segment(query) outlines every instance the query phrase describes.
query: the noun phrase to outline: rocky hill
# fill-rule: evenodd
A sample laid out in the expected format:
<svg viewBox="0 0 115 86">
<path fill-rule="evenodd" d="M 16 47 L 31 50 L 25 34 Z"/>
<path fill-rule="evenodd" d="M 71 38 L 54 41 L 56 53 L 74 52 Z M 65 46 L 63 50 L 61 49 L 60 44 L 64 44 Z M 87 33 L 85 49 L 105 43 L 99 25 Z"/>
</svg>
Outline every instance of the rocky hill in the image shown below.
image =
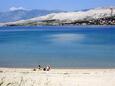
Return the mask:
<svg viewBox="0 0 115 86">
<path fill-rule="evenodd" d="M 16 21 L 16 22 L 1 23 L 0 25 L 12 26 L 19 25 L 71 25 L 69 24 L 74 25 L 115 25 L 115 9 L 113 6 L 112 8 L 108 7 L 109 8 L 98 8 L 92 9 L 85 11 L 69 12 L 65 12 L 53 13 L 43 16 L 41 16 L 25 20 Z"/>
</svg>

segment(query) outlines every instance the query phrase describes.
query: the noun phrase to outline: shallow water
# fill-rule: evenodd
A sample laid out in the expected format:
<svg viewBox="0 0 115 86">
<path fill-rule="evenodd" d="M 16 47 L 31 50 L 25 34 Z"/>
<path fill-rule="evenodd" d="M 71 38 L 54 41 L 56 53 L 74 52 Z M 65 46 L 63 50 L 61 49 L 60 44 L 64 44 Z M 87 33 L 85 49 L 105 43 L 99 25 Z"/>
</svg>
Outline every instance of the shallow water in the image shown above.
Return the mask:
<svg viewBox="0 0 115 86">
<path fill-rule="evenodd" d="M 34 67 L 38 65 L 39 64 L 43 65 L 47 65 L 49 64 L 55 67 L 65 67 L 69 68 L 86 67 L 90 67 L 109 68 L 114 68 L 115 66 L 115 26 L 66 26 L 41 26 L 37 27 L 0 27 L 0 66 L 3 67 Z"/>
</svg>

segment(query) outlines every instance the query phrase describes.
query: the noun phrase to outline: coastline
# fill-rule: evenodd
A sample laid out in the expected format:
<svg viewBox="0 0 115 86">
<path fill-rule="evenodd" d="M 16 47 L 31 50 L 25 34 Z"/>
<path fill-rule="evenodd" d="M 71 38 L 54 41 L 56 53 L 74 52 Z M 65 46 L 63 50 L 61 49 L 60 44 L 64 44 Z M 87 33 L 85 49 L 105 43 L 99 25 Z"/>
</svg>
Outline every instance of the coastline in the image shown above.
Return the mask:
<svg viewBox="0 0 115 86">
<path fill-rule="evenodd" d="M 101 27 L 106 26 L 113 26 L 114 28 L 115 25 L 108 25 L 104 24 L 106 25 L 21 25 L 9 26 L 0 26 L 1 27 L 88 27 L 86 26 L 91 27 L 95 27 L 100 26 L 98 27 L 103 26 Z"/>
<path fill-rule="evenodd" d="M 68 86 L 72 85 L 73 86 L 113 86 L 115 85 L 114 81 L 115 83 L 115 69 L 52 69 L 49 71 L 40 71 L 42 70 L 33 71 L 33 69 L 29 68 L 30 69 L 26 68 L 0 68 L 0 86 Z"/>
<path fill-rule="evenodd" d="M 69 72 L 67 73 L 72 72 L 74 71 L 74 72 L 78 71 L 76 72 L 81 71 L 111 71 L 111 70 L 115 72 L 115 68 L 51 68 L 51 70 L 49 71 L 48 72 L 55 72 L 58 71 L 63 72 L 61 71 L 65 72 Z M 4 67 L 0 67 L 0 71 L 7 72 L 12 72 L 10 71 L 19 72 L 25 71 L 28 72 L 26 71 L 31 72 L 47 72 L 42 70 L 40 70 L 36 68 L 38 70 L 34 71 L 33 69 L 35 68 L 15 68 L 17 67 L 12 68 Z"/>
</svg>

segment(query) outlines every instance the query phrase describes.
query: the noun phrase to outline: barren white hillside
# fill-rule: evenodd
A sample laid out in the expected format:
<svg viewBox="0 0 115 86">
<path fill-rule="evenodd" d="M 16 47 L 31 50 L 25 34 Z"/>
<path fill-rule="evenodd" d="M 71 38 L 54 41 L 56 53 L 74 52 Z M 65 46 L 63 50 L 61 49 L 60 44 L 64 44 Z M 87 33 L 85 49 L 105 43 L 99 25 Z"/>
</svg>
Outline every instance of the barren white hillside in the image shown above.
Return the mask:
<svg viewBox="0 0 115 86">
<path fill-rule="evenodd" d="M 71 12 L 67 12 L 55 13 L 49 14 L 45 16 L 38 17 L 30 19 L 32 21 L 47 20 L 60 20 L 60 21 L 64 20 L 68 20 L 72 21 L 77 20 L 92 19 L 102 18 L 111 16 L 112 14 L 114 17 L 115 13 L 115 8 L 110 9 L 112 8 L 95 8 L 97 9 L 93 9 L 86 11 Z"/>
<path fill-rule="evenodd" d="M 16 24 L 17 25 L 18 24 L 22 24 L 30 22 L 38 22 L 48 20 L 53 20 L 64 21 L 69 22 L 81 20 L 90 20 L 95 19 L 108 17 L 115 16 L 115 7 L 109 8 L 111 7 L 107 8 L 99 8 L 91 9 L 87 11 L 83 11 L 71 12 L 67 12 L 53 13 L 49 14 L 45 16 L 36 17 L 31 19 L 26 20 L 22 20 L 14 22 L 0 23 L 0 26 Z"/>
</svg>

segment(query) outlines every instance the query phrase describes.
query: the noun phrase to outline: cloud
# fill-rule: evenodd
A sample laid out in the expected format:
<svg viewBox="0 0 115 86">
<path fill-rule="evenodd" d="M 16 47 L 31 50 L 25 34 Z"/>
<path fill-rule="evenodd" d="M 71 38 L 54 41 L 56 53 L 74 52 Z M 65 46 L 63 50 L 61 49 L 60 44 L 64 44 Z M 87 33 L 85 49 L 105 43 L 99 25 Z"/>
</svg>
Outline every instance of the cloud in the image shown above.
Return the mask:
<svg viewBox="0 0 115 86">
<path fill-rule="evenodd" d="M 21 10 L 27 10 L 23 7 L 16 7 L 14 6 L 9 9 L 10 11 Z"/>
</svg>

